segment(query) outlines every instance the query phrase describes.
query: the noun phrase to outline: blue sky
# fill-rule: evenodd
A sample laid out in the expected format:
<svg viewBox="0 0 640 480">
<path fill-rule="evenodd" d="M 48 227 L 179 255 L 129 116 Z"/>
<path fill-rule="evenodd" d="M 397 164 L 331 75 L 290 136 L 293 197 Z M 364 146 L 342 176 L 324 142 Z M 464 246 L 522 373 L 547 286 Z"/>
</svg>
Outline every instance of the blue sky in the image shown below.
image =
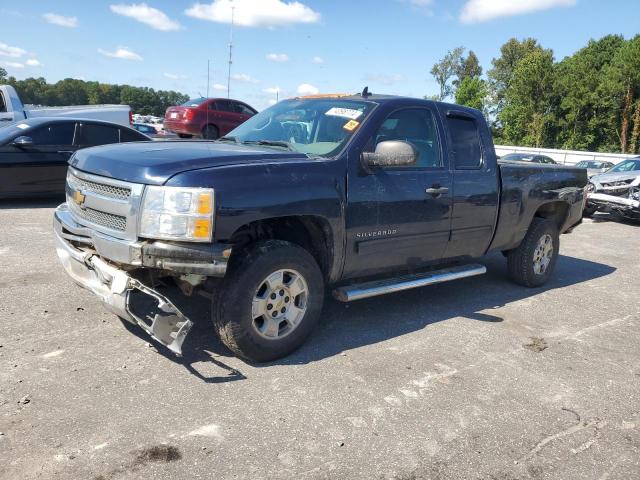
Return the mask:
<svg viewBox="0 0 640 480">
<path fill-rule="evenodd" d="M 375 92 L 417 96 L 437 93 L 437 87 L 429 73 L 431 66 L 449 50 L 461 45 L 474 50 L 486 70 L 504 42 L 510 38 L 536 37 L 560 59 L 585 45 L 587 41 L 613 32 L 628 38 L 640 32 L 638 0 L 416 0 L 326 1 L 322 0 L 233 0 L 237 24 L 234 30 L 234 57 L 231 95 L 262 109 L 275 99 L 274 87 L 280 88 L 280 98 L 300 93 L 358 91 L 366 84 Z M 89 0 L 14 1 L 0 0 L 0 65 L 17 78 L 41 75 L 51 82 L 70 77 L 182 91 L 193 96 L 207 93 L 206 66 L 210 58 L 213 77 L 210 83 L 210 96 L 226 96 L 227 67 L 230 0 L 149 0 L 141 2 Z"/>
</svg>

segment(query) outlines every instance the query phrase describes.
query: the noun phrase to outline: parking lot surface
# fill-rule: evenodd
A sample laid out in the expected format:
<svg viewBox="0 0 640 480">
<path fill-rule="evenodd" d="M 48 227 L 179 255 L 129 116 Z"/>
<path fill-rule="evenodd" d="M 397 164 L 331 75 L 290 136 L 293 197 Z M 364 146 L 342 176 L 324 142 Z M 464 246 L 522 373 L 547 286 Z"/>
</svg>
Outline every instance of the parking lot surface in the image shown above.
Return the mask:
<svg viewBox="0 0 640 480">
<path fill-rule="evenodd" d="M 74 285 L 57 263 L 51 229 L 54 202 L 34 203 L 5 202 L 0 211 L 1 226 L 0 262 L 0 479 L 126 479 L 130 478 L 301 479 L 640 479 L 640 226 L 612 221 L 605 215 L 587 221 L 572 234 L 561 236 L 561 255 L 553 279 L 544 288 L 528 289 L 507 282 L 504 258 L 499 254 L 485 258 L 488 275 L 343 305 L 327 298 L 320 327 L 302 349 L 285 359 L 265 365 L 249 365 L 229 354 L 214 336 L 207 313 L 202 313 L 184 347 L 185 358 L 179 359 L 106 311 L 92 294 Z M 205 298 L 188 299 L 188 310 L 206 309 Z"/>
</svg>

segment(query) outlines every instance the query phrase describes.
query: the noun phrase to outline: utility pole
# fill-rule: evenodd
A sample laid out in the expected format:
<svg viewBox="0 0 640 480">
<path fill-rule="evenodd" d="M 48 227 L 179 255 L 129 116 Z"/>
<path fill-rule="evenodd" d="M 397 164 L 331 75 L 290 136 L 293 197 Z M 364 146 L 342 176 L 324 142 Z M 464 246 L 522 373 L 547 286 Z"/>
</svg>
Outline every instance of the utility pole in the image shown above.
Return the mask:
<svg viewBox="0 0 640 480">
<path fill-rule="evenodd" d="M 231 73 L 232 61 L 233 39 L 234 15 L 235 7 L 232 2 L 231 9 L 231 23 L 230 34 L 229 49 L 228 72 L 227 93 L 227 97 L 230 98 L 230 87 Z"/>
</svg>

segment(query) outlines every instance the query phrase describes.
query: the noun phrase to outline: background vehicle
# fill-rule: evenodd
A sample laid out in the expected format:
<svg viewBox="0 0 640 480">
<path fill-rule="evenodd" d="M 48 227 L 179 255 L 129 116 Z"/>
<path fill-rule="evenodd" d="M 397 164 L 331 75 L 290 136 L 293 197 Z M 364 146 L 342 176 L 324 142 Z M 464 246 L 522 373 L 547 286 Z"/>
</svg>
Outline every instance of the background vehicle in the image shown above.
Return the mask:
<svg viewBox="0 0 640 480">
<path fill-rule="evenodd" d="M 267 361 L 286 355 L 304 342 L 319 320 L 326 284 L 340 301 L 351 301 L 407 289 L 482 274 L 487 268 L 469 261 L 492 251 L 502 251 L 507 258 L 509 276 L 517 283 L 531 287 L 543 285 L 551 275 L 558 257 L 560 236 L 581 222 L 587 176 L 585 169 L 520 162 L 497 163 L 489 128 L 481 112 L 464 107 L 411 98 L 363 95 L 287 99 L 256 115 L 217 142 L 169 142 L 98 148 L 78 152 L 70 161 L 67 202 L 56 209 L 54 224 L 61 263 L 75 281 L 98 294 L 118 315 L 136 324 L 177 353 L 192 324 L 148 279 L 170 278 L 188 295 L 201 288 L 211 290 L 213 325 L 224 343 L 240 356 L 255 361 Z M 116 201 L 99 203 L 100 217 L 88 216 L 82 205 L 90 205 L 102 189 L 116 187 L 123 193 Z M 162 304 L 162 310 L 151 308 L 137 309 L 128 299 L 139 294 Z M 79 201 L 74 197 L 79 188 L 83 194 Z M 113 279 L 108 285 L 101 278 Z"/>
<path fill-rule="evenodd" d="M 215 139 L 226 134 L 257 113 L 255 109 L 242 102 L 236 100 L 215 98 L 211 99 L 203 98 L 196 98 L 188 101 L 181 105 L 167 108 L 164 119 L 164 129 L 177 133 L 180 137 L 187 138 L 194 136 L 200 136 L 206 139 Z"/>
<path fill-rule="evenodd" d="M 37 117 L 69 117 L 89 119 L 112 122 L 126 126 L 131 125 L 131 108 L 127 105 L 94 105 L 51 107 L 24 106 L 15 89 L 9 85 L 0 85 L 0 128 L 6 122 L 12 122 Z"/>
<path fill-rule="evenodd" d="M 87 147 L 115 143 L 151 140 L 147 136 L 131 128 L 108 122 L 60 117 L 47 118 L 41 117 L 12 123 L 0 129 L 0 198 L 27 196 L 63 195 L 65 188 L 65 177 L 69 159 L 76 150 Z"/>
<path fill-rule="evenodd" d="M 518 161 L 538 163 L 549 164 L 557 164 L 554 160 L 547 156 L 541 155 L 536 155 L 521 153 L 511 153 L 501 157 L 500 160 L 511 161 Z"/>
<path fill-rule="evenodd" d="M 575 166 L 578 168 L 583 168 L 587 169 L 588 178 L 598 174 L 605 172 L 615 165 L 611 162 L 603 161 L 586 160 L 578 162 Z"/>
<path fill-rule="evenodd" d="M 148 136 L 153 139 L 168 139 L 175 138 L 178 136 L 174 133 L 163 130 L 162 125 L 158 125 L 158 128 L 152 125 L 141 123 L 133 123 L 132 128 Z"/>
<path fill-rule="evenodd" d="M 584 211 L 584 216 L 591 216 L 597 211 L 611 212 L 629 219 L 640 220 L 640 157 L 620 162 L 603 174 L 593 176 L 589 180 L 587 202 Z"/>
</svg>

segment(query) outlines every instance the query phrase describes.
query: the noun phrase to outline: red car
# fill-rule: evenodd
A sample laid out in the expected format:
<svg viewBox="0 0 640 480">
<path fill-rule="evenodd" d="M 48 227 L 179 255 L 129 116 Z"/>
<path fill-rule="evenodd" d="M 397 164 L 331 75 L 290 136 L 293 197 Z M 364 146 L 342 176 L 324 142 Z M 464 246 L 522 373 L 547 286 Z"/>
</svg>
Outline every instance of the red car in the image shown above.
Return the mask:
<svg viewBox="0 0 640 480">
<path fill-rule="evenodd" d="M 240 101 L 229 99 L 214 98 L 210 99 L 204 98 L 199 98 L 190 100 L 179 106 L 174 106 L 167 108 L 164 119 L 164 128 L 176 133 L 182 138 L 188 138 L 196 136 L 208 139 L 216 139 L 226 134 L 257 113 L 255 109 Z"/>
</svg>

